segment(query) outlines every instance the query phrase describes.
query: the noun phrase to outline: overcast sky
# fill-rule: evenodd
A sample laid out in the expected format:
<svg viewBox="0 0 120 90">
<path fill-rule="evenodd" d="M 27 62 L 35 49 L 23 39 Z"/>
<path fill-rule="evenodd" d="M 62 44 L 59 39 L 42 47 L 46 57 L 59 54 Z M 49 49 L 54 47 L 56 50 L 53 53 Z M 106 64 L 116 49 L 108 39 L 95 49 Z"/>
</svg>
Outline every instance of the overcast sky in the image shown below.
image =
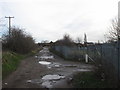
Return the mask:
<svg viewBox="0 0 120 90">
<path fill-rule="evenodd" d="M 65 33 L 67 33 L 74 39 L 77 37 L 79 37 L 83 39 L 85 32 L 87 35 L 88 41 L 93 41 L 95 42 L 99 40 L 100 41 L 105 41 L 104 34 L 108 32 L 108 27 L 110 26 L 111 20 L 117 16 L 118 12 L 118 1 L 120 0 L 0 0 L 0 24 L 6 24 L 7 27 L 8 25 L 8 19 L 4 18 L 6 16 L 13 16 L 16 18 L 12 19 L 12 26 L 17 26 L 23 28 L 28 32 L 35 38 L 36 42 L 40 42 L 42 40 L 56 41 L 57 39 L 61 39 Z M 6 31 L 5 30 L 5 26 L 0 26 L 0 32 Z"/>
</svg>

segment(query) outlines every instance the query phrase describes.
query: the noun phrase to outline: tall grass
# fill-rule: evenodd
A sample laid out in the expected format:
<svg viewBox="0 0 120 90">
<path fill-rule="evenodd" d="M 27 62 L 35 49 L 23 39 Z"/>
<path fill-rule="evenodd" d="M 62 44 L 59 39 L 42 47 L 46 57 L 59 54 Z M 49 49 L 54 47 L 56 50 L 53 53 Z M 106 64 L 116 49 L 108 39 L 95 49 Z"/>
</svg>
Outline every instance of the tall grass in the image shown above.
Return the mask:
<svg viewBox="0 0 120 90">
<path fill-rule="evenodd" d="M 8 75 L 13 71 L 15 71 L 18 66 L 20 62 L 20 60 L 24 58 L 24 56 L 16 53 L 7 51 L 8 52 L 4 52 L 2 58 L 2 77 L 4 78 Z"/>
<path fill-rule="evenodd" d="M 105 79 L 104 81 L 100 75 L 98 76 L 95 74 L 98 72 L 94 71 L 96 72 L 82 72 L 77 74 L 73 77 L 73 81 L 71 82 L 73 82 L 73 86 L 79 88 L 116 88 L 116 87 L 113 83 L 112 81 Z"/>
<path fill-rule="evenodd" d="M 15 71 L 19 65 L 22 59 L 27 58 L 27 57 L 35 55 L 36 53 L 42 49 L 43 48 L 39 48 L 29 53 L 24 55 L 9 51 L 3 52 L 2 57 L 2 77 L 3 79 L 8 76 L 11 72 Z"/>
</svg>

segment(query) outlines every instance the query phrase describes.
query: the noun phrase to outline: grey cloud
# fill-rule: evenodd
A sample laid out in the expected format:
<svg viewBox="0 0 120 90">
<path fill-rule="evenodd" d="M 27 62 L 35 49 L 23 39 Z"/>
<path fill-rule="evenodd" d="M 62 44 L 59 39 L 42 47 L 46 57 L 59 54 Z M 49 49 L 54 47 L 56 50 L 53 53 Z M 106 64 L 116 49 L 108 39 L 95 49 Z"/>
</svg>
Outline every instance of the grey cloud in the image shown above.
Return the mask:
<svg viewBox="0 0 120 90">
<path fill-rule="evenodd" d="M 81 19 L 77 19 L 72 22 L 68 24 L 63 27 L 65 29 L 67 29 L 71 31 L 74 30 L 74 31 L 83 30 L 89 30 L 90 29 L 92 25 L 92 21 L 90 20 L 85 20 L 83 19 L 79 20 Z"/>
</svg>

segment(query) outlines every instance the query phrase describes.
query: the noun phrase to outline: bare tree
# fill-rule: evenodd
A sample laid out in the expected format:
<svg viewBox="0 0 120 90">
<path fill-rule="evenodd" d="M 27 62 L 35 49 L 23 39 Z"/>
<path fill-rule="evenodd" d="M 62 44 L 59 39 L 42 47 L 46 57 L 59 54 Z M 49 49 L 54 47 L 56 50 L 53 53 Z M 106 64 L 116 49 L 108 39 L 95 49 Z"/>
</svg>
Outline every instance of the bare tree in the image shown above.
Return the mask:
<svg viewBox="0 0 120 90">
<path fill-rule="evenodd" d="M 77 37 L 75 41 L 77 42 L 75 43 L 82 43 L 82 39 L 79 37 Z"/>
<path fill-rule="evenodd" d="M 116 41 L 117 41 L 118 37 L 119 35 L 120 37 L 120 26 L 119 28 L 120 24 L 119 26 L 120 23 L 118 23 L 118 19 L 116 18 L 112 19 L 112 20 L 110 28 L 109 34 L 107 34 L 107 38 L 110 40 L 108 40 L 109 42 Z"/>
<path fill-rule="evenodd" d="M 63 37 L 63 40 L 67 41 L 72 42 L 72 39 L 69 34 L 65 34 Z"/>
<path fill-rule="evenodd" d="M 49 43 L 49 41 L 47 40 L 42 40 L 41 43 Z"/>
</svg>

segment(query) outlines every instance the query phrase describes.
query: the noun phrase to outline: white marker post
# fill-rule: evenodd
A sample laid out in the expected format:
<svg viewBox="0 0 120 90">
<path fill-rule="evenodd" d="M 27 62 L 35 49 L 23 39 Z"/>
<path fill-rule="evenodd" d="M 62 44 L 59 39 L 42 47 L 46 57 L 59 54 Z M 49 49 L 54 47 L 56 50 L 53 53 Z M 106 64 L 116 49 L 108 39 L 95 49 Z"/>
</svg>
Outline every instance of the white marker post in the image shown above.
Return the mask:
<svg viewBox="0 0 120 90">
<path fill-rule="evenodd" d="M 88 63 L 88 56 L 89 55 L 85 54 L 85 62 Z"/>
</svg>

